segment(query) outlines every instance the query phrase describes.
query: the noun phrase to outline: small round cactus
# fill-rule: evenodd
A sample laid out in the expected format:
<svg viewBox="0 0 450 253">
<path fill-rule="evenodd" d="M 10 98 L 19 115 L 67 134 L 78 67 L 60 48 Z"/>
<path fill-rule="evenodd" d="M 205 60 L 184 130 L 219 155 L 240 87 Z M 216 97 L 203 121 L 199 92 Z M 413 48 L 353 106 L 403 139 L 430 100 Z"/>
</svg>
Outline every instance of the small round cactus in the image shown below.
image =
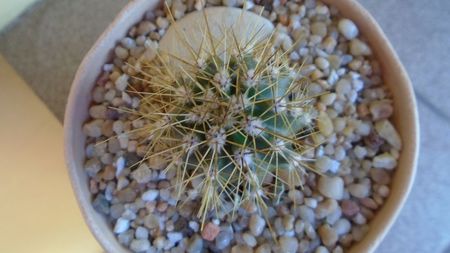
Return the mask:
<svg viewBox="0 0 450 253">
<path fill-rule="evenodd" d="M 271 37 L 252 43 L 230 43 L 222 52 L 203 52 L 196 55 L 196 61 L 192 63 L 184 62 L 190 66 L 177 72 L 161 57 L 141 65 L 138 77 L 148 83 L 148 91 L 138 93 L 142 96 L 139 114 L 146 122 L 141 133 L 148 135 L 148 149 L 144 161 L 165 161 L 167 171 L 174 170 L 176 174 L 178 193 L 178 197 L 184 194 L 186 188 L 195 188 L 202 197 L 197 217 L 204 221 L 211 215 L 237 210 L 244 201 L 252 201 L 263 210 L 267 201 L 277 201 L 285 190 L 300 186 L 307 169 L 311 169 L 304 154 L 313 147 L 304 141 L 307 136 L 313 133 L 312 123 L 315 114 L 312 105 L 312 100 L 307 91 L 307 81 L 299 73 L 300 67 L 291 65 L 284 51 L 275 48 Z M 234 36 L 227 30 L 229 39 Z"/>
</svg>

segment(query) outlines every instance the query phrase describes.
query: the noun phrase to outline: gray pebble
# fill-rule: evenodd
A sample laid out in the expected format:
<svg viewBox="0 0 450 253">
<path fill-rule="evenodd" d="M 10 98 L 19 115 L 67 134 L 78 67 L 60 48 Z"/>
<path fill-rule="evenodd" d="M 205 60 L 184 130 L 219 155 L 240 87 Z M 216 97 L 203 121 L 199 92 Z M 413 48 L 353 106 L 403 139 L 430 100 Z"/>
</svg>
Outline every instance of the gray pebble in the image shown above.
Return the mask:
<svg viewBox="0 0 450 253">
<path fill-rule="evenodd" d="M 150 248 L 150 244 L 149 240 L 145 239 L 135 239 L 131 241 L 130 245 L 130 249 L 135 252 L 142 252 L 146 251 Z"/>
</svg>

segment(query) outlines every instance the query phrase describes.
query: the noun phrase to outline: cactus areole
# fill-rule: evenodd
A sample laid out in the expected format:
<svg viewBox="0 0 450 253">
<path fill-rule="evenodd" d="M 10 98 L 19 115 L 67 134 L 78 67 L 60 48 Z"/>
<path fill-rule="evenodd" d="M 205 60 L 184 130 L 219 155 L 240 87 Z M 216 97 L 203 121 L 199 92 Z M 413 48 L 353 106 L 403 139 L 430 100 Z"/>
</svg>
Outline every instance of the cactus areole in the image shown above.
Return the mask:
<svg viewBox="0 0 450 253">
<path fill-rule="evenodd" d="M 161 44 L 166 40 L 176 41 L 177 48 L 190 56 L 184 57 L 168 48 L 161 48 L 153 59 L 142 59 L 136 78 L 142 78 L 150 83 L 147 90 L 140 93 L 142 98 L 138 113 L 147 125 L 145 133 L 148 137 L 148 149 L 143 161 L 158 160 L 167 162 L 166 172 L 175 170 L 177 180 L 176 191 L 181 202 L 188 188 L 201 196 L 201 203 L 197 215 L 203 222 L 212 216 L 237 210 L 244 201 L 252 201 L 263 211 L 268 202 L 279 200 L 285 190 L 301 186 L 309 166 L 305 153 L 314 147 L 305 140 L 314 132 L 314 114 L 312 100 L 306 88 L 307 82 L 300 74 L 300 66 L 289 61 L 286 52 L 278 48 L 272 28 L 259 29 L 266 22 L 265 18 L 244 11 L 230 8 L 216 8 L 228 11 L 228 16 L 245 17 L 229 26 L 214 27 L 228 22 L 218 20 L 214 10 L 192 13 L 198 17 L 192 20 L 203 20 L 204 24 L 190 24 L 184 21 L 188 16 L 172 24 Z M 236 34 L 236 25 L 239 21 L 249 25 L 248 34 Z M 198 44 L 193 45 L 189 38 L 197 34 Z M 193 32 L 185 30 L 188 26 Z"/>
</svg>

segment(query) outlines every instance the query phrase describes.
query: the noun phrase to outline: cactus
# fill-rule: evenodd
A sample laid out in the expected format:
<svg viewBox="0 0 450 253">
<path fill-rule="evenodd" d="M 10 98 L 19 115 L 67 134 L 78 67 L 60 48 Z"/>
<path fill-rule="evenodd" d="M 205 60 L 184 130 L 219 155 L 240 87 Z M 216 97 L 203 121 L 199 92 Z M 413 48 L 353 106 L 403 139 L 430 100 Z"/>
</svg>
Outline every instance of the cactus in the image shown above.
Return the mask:
<svg viewBox="0 0 450 253">
<path fill-rule="evenodd" d="M 148 91 L 138 93 L 142 96 L 139 114 L 147 122 L 141 134 L 148 135 L 148 150 L 144 160 L 167 162 L 166 171 L 175 170 L 179 199 L 189 184 L 199 184 L 194 186 L 202 196 L 198 216 L 204 223 L 210 213 L 223 211 L 227 203 L 231 203 L 233 211 L 237 210 L 244 201 L 251 201 L 264 210 L 267 201 L 277 201 L 285 190 L 300 186 L 307 169 L 311 169 L 307 159 L 302 155 L 312 147 L 303 140 L 313 132 L 314 111 L 311 105 L 312 99 L 307 92 L 307 81 L 299 75 L 300 66 L 291 66 L 285 52 L 275 48 L 271 37 L 257 43 L 242 44 L 237 43 L 231 44 L 221 53 L 213 52 L 198 54 L 196 63 L 184 63 L 190 66 L 175 74 L 169 63 L 160 56 L 151 63 L 142 64 L 138 78 L 149 83 Z"/>
</svg>

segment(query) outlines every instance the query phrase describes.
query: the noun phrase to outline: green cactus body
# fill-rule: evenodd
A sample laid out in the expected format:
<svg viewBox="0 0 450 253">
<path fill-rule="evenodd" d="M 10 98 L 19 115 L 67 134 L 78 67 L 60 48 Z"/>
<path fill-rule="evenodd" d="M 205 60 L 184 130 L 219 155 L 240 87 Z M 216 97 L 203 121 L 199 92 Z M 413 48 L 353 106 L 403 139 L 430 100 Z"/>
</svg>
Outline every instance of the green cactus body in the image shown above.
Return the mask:
<svg viewBox="0 0 450 253">
<path fill-rule="evenodd" d="M 164 159 L 171 161 L 167 169 L 176 169 L 179 190 L 180 194 L 195 179 L 201 178 L 200 184 L 193 187 L 201 190 L 202 204 L 198 215 L 204 219 L 211 210 L 220 211 L 221 202 L 231 202 L 236 210 L 241 202 L 245 200 L 255 201 L 260 204 L 270 199 L 277 200 L 285 189 L 299 186 L 292 183 L 290 177 L 297 177 L 297 182 L 302 178 L 306 167 L 302 155 L 305 151 L 306 147 L 302 140 L 305 132 L 310 131 L 312 115 L 311 100 L 307 95 L 304 79 L 298 78 L 296 67 L 289 66 L 289 62 L 282 52 L 275 51 L 269 41 L 262 47 L 255 47 L 250 50 L 229 50 L 228 57 L 210 54 L 203 63 L 196 65 L 193 71 L 187 71 L 176 77 L 167 67 L 165 75 L 174 77 L 170 83 L 162 76 L 152 90 L 145 98 L 148 110 L 146 118 L 151 122 L 150 133 L 149 156 L 157 156 L 164 155 Z M 162 146 L 165 151 L 157 152 L 155 148 Z"/>
</svg>

